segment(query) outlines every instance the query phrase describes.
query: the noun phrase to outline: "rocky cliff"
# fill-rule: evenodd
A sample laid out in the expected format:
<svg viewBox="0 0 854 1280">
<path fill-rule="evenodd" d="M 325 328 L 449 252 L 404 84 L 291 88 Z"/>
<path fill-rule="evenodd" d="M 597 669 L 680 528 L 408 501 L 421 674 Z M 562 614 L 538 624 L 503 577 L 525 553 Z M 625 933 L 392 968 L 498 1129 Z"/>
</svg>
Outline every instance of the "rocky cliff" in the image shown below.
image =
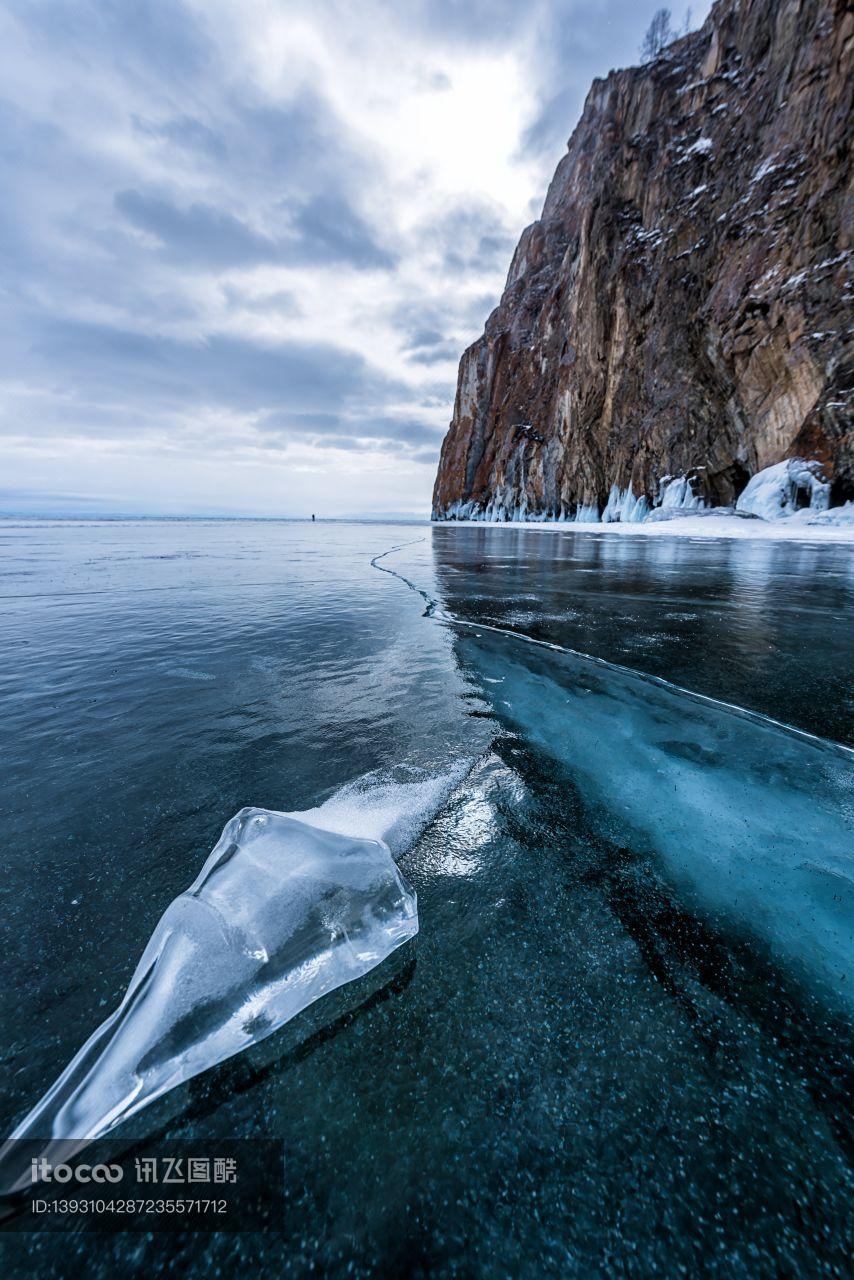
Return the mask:
<svg viewBox="0 0 854 1280">
<path fill-rule="evenodd" d="M 612 73 L 592 86 L 582 116 L 551 183 L 541 218 L 522 233 L 500 304 L 461 361 L 453 420 L 444 442 L 434 493 L 434 517 L 611 518 L 658 503 L 666 483 L 681 477 L 680 503 L 732 504 L 756 472 L 791 456 L 815 460 L 825 469 L 833 504 L 854 497 L 850 254 L 854 208 L 850 163 L 854 15 L 845 0 L 719 0 L 702 29 L 676 41 L 653 63 Z"/>
</svg>

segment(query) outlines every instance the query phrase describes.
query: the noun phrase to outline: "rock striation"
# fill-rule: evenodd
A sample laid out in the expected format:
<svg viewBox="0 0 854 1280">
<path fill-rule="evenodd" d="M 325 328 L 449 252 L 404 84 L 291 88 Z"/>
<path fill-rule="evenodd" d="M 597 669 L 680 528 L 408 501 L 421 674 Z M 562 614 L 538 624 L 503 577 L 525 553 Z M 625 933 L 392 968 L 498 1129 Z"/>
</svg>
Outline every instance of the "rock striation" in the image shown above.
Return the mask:
<svg viewBox="0 0 854 1280">
<path fill-rule="evenodd" d="M 615 72 L 592 85 L 583 113 L 550 185 L 540 220 L 523 231 L 501 301 L 461 360 L 453 419 L 443 445 L 432 505 L 434 518 L 640 518 L 680 485 L 683 504 L 732 505 L 756 473 L 791 457 L 819 463 L 834 505 L 854 498 L 854 472 L 851 244 L 854 207 L 851 173 L 854 14 L 845 0 L 718 0 L 703 28 L 672 43 L 654 63 Z"/>
</svg>

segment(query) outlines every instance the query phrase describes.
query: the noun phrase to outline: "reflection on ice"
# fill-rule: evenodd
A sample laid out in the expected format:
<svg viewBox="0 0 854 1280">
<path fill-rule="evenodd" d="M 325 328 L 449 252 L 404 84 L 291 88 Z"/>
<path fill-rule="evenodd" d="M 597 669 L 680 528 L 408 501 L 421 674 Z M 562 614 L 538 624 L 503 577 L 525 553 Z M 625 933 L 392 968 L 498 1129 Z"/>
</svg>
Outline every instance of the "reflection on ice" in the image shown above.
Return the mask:
<svg viewBox="0 0 854 1280">
<path fill-rule="evenodd" d="M 466 797 L 458 806 L 455 816 L 455 839 L 444 846 L 438 859 L 432 866 L 433 874 L 454 877 L 471 877 L 477 875 L 481 868 L 480 850 L 494 839 L 497 827 L 496 816 L 493 805 L 488 797 L 476 791 Z"/>
</svg>

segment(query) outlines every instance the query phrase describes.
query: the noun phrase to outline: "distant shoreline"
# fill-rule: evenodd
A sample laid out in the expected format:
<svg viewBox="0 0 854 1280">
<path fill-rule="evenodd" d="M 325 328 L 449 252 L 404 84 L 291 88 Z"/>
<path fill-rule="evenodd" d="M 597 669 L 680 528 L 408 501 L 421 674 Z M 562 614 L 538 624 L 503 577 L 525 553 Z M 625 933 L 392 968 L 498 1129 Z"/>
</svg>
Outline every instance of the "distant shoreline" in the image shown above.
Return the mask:
<svg viewBox="0 0 854 1280">
<path fill-rule="evenodd" d="M 854 544 L 854 523 L 806 523 L 793 516 L 774 522 L 726 514 L 685 515 L 663 520 L 612 523 L 558 521 L 432 520 L 428 517 L 318 517 L 314 523 L 310 517 L 186 515 L 41 515 L 0 513 L 0 526 L 47 524 L 84 525 L 88 524 L 169 523 L 184 524 L 221 523 L 305 524 L 313 527 L 351 524 L 387 527 L 492 529 L 496 528 L 558 533 L 578 533 L 608 537 L 672 537 L 710 540 L 721 539 Z"/>
<path fill-rule="evenodd" d="M 162 514 L 114 514 L 22 513 L 0 512 L 0 522 L 15 523 L 57 523 L 80 524 L 103 523 L 295 523 L 311 525 L 345 524 L 406 525 L 421 526 L 430 524 L 430 516 L 362 516 L 318 517 L 314 520 L 309 516 Z"/>
</svg>

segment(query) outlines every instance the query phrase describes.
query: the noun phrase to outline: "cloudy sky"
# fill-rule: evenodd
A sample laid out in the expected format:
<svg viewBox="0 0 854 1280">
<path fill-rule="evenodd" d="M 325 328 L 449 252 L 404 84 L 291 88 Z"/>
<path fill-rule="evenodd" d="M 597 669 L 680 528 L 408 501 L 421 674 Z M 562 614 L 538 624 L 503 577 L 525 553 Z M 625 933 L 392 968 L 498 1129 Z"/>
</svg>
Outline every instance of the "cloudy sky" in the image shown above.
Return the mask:
<svg viewBox="0 0 854 1280">
<path fill-rule="evenodd" d="M 593 77 L 633 61 L 657 0 L 124 0 L 0 0 L 0 150 L 4 195 L 0 210 L 0 511 L 370 515 L 427 513 L 439 445 L 451 415 L 457 362 L 498 299 L 518 234 L 535 216 Z M 693 6 L 695 27 L 710 6 Z M 674 23 L 682 23 L 686 7 L 674 4 Z"/>
</svg>

